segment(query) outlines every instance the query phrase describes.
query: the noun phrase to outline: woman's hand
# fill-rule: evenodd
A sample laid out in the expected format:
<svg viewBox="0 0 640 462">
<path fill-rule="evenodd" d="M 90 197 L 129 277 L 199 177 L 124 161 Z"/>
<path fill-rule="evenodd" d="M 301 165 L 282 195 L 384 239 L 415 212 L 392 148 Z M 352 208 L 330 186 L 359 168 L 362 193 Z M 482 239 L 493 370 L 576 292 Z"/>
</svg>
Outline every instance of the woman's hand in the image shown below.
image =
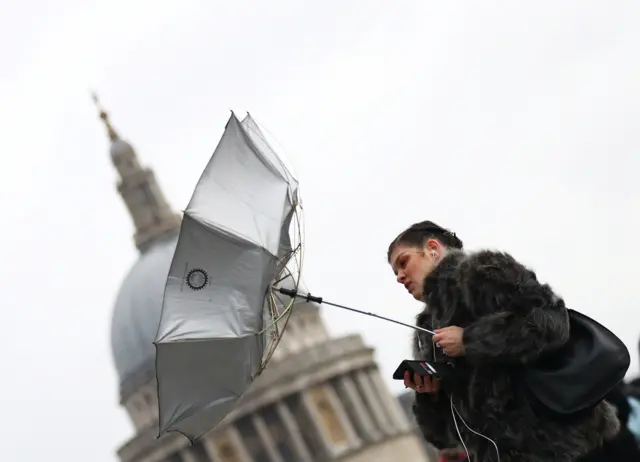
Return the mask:
<svg viewBox="0 0 640 462">
<path fill-rule="evenodd" d="M 454 357 L 465 356 L 465 350 L 463 342 L 463 334 L 464 330 L 462 328 L 455 326 L 451 326 L 435 330 L 436 335 L 434 335 L 433 340 L 443 351 L 447 356 Z"/>
<path fill-rule="evenodd" d="M 404 381 L 405 387 L 410 388 L 414 390 L 419 393 L 435 393 L 439 390 L 440 386 L 439 380 L 433 379 L 429 376 L 423 377 L 415 373 L 412 381 L 409 371 L 405 371 L 404 377 Z"/>
</svg>

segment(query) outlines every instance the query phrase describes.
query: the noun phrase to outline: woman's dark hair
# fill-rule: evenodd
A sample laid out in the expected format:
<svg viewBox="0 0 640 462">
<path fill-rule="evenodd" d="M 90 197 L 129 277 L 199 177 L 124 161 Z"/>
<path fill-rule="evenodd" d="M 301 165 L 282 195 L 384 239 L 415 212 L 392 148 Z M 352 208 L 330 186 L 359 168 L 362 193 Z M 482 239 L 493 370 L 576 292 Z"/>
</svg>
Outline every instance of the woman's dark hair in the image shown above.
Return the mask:
<svg viewBox="0 0 640 462">
<path fill-rule="evenodd" d="M 438 225 L 430 221 L 423 221 L 412 225 L 396 237 L 389 246 L 387 257 L 389 262 L 394 248 L 398 245 L 406 245 L 410 246 L 423 247 L 429 239 L 436 239 L 443 245 L 450 248 L 463 249 L 463 243 L 453 232 Z"/>
</svg>

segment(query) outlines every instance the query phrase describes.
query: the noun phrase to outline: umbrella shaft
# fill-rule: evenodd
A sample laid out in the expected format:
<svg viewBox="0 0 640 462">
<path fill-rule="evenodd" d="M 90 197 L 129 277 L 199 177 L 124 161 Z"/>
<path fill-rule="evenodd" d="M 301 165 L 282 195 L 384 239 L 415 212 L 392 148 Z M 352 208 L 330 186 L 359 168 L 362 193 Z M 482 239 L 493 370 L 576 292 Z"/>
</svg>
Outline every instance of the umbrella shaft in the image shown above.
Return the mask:
<svg viewBox="0 0 640 462">
<path fill-rule="evenodd" d="M 321 297 L 313 296 L 310 294 L 301 294 L 291 289 L 281 288 L 275 289 L 282 294 L 295 298 L 300 298 L 309 301 L 328 305 L 379 319 L 406 327 L 415 330 L 425 332 L 435 336 L 435 332 L 421 327 L 409 324 L 369 312 L 360 310 L 350 307 L 326 301 Z"/>
</svg>

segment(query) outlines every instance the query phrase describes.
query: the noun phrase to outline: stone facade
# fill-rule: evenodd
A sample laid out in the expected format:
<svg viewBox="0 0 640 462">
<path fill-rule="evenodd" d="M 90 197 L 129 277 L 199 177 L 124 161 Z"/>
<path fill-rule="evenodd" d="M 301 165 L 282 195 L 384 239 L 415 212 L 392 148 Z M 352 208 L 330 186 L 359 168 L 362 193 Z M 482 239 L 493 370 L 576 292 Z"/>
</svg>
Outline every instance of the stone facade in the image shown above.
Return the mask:
<svg viewBox="0 0 640 462">
<path fill-rule="evenodd" d="M 337 338 L 317 338 L 318 343 L 304 346 L 297 336 L 291 336 L 288 343 L 301 344 L 298 350 L 272 359 L 263 373 L 250 388 L 238 407 L 215 429 L 191 446 L 186 438 L 172 433 L 157 440 L 157 404 L 153 380 L 132 396 L 127 409 L 137 429 L 137 435 L 118 450 L 121 462 L 244 462 L 391 461 L 397 458 L 421 462 L 429 460 L 420 440 L 398 402 L 385 387 L 373 358 L 373 351 L 364 344 L 358 335 Z M 289 321 L 304 334 L 298 318 Z M 306 320 L 308 327 L 317 324 Z"/>
</svg>

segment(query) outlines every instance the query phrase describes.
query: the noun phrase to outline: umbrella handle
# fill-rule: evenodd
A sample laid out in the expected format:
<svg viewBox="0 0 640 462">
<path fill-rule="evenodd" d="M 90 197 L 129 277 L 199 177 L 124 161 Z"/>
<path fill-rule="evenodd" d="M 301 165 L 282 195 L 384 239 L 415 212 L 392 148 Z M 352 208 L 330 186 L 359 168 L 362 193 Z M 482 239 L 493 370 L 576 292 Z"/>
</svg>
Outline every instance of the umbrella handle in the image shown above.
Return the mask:
<svg viewBox="0 0 640 462">
<path fill-rule="evenodd" d="M 273 288 L 275 290 L 284 295 L 286 295 L 292 298 L 300 298 L 310 302 L 328 305 L 357 313 L 376 318 L 393 323 L 418 331 L 427 333 L 431 335 L 435 335 L 435 332 L 421 327 L 409 324 L 379 315 L 338 304 L 326 301 L 324 301 L 322 297 L 313 296 L 309 293 L 305 294 L 301 294 L 292 289 L 282 288 Z"/>
<path fill-rule="evenodd" d="M 309 293 L 305 295 L 301 294 L 296 291 L 292 289 L 282 288 L 275 289 L 280 293 L 288 296 L 292 298 L 300 298 L 304 299 L 309 302 L 313 302 L 321 304 L 328 302 L 324 302 L 322 297 L 313 296 Z"/>
</svg>

